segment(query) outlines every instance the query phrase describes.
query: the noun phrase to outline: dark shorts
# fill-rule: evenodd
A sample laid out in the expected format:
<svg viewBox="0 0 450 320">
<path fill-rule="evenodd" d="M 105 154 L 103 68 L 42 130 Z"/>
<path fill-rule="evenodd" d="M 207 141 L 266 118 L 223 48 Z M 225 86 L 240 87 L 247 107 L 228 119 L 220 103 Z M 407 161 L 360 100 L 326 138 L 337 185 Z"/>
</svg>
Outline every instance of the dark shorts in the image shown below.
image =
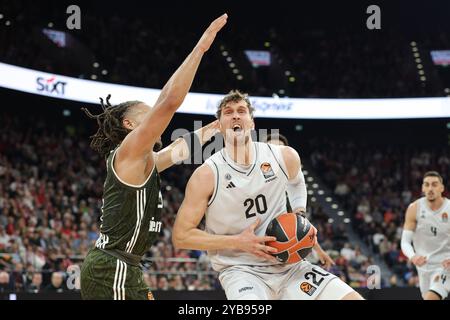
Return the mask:
<svg viewBox="0 0 450 320">
<path fill-rule="evenodd" d="M 130 265 L 117 258 L 110 255 L 96 248 L 90 250 L 81 268 L 81 275 L 80 282 L 82 299 L 95 300 L 101 300 L 105 299 L 114 300 L 148 300 L 153 299 L 152 293 L 144 282 L 143 273 L 140 267 Z"/>
</svg>

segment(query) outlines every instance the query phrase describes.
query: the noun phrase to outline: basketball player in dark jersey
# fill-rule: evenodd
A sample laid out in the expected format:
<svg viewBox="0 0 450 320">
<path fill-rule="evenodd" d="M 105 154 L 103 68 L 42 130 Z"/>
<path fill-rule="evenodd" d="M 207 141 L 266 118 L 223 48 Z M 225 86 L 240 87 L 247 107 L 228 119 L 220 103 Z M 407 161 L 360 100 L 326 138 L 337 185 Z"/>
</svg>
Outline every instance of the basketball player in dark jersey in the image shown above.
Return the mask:
<svg viewBox="0 0 450 320">
<path fill-rule="evenodd" d="M 160 144 L 160 137 L 187 94 L 204 53 L 209 49 L 216 35 L 227 22 L 227 15 L 225 14 L 212 22 L 189 55 L 165 85 L 153 108 L 139 101 L 131 101 L 114 106 L 110 105 L 108 99 L 106 108 L 102 103 L 104 112 L 96 117 L 99 127 L 98 131 L 94 136 L 90 146 L 107 158 L 107 176 L 104 184 L 104 188 L 100 235 L 94 248 L 90 250 L 82 266 L 81 273 L 81 294 L 83 299 L 153 299 L 152 294 L 144 282 L 143 275 L 140 265 L 140 260 L 156 239 L 161 229 L 161 201 L 159 172 L 170 166 L 175 162 L 171 152 L 154 153 L 154 147 Z"/>
</svg>

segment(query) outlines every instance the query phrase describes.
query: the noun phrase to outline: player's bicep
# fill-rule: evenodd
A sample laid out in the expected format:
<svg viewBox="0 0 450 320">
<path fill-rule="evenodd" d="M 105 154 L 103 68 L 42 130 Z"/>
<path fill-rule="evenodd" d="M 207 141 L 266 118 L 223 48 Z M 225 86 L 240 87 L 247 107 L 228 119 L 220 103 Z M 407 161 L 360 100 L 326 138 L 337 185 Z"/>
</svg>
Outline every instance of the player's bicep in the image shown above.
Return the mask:
<svg viewBox="0 0 450 320">
<path fill-rule="evenodd" d="M 414 231 L 416 229 L 417 219 L 416 221 L 417 203 L 415 202 L 410 205 L 409 206 L 406 212 L 405 216 L 404 229 L 406 230 L 410 230 Z"/>
<path fill-rule="evenodd" d="M 288 172 L 287 172 L 289 180 L 296 178 L 298 174 L 301 169 L 301 163 L 299 155 L 296 150 L 288 146 L 285 146 L 281 147 L 281 153 L 286 166 Z"/>
<path fill-rule="evenodd" d="M 214 183 L 213 185 L 214 178 L 212 172 L 208 166 L 204 165 L 197 169 L 190 178 L 186 188 L 184 200 L 183 201 L 178 212 L 174 227 L 174 233 L 184 232 L 192 228 L 196 228 L 200 223 L 206 211 L 209 199 L 213 193 Z"/>
</svg>

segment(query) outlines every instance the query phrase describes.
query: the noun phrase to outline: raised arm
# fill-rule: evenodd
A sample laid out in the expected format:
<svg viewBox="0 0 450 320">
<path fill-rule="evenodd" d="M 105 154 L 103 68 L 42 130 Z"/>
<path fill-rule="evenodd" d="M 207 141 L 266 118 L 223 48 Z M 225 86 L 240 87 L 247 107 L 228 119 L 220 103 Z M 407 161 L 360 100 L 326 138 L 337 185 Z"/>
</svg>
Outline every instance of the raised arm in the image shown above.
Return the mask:
<svg viewBox="0 0 450 320">
<path fill-rule="evenodd" d="M 154 145 L 166 128 L 176 111 L 182 103 L 190 88 L 194 77 L 203 55 L 210 47 L 217 33 L 226 23 L 227 19 L 227 15 L 225 14 L 213 21 L 204 33 L 192 51 L 172 76 L 163 88 L 159 97 L 151 111 L 145 116 L 141 124 L 134 130 L 127 135 L 117 153 L 117 158 L 141 159 L 151 153 Z"/>
<path fill-rule="evenodd" d="M 191 140 L 191 149 L 185 139 L 180 137 L 168 146 L 155 154 L 155 161 L 158 172 L 161 172 L 166 169 L 170 167 L 176 163 L 183 161 L 189 158 L 189 157 L 193 158 L 192 153 L 202 152 L 202 149 L 198 150 L 194 150 L 196 145 Z M 207 125 L 193 132 L 196 140 L 197 138 L 201 146 L 211 139 L 218 131 L 219 122 L 216 120 Z M 192 138 L 190 134 L 188 138 Z"/>
<path fill-rule="evenodd" d="M 243 231 L 242 233 L 234 235 L 214 235 L 199 229 L 198 226 L 206 211 L 208 202 L 214 190 L 214 174 L 208 165 L 204 164 L 197 169 L 192 175 L 186 187 L 185 197 L 177 215 L 173 230 L 172 240 L 175 247 L 181 249 L 210 250 L 215 250 L 230 249 L 246 251 L 275 262 L 278 261 L 266 252 L 276 252 L 275 248 L 265 246 L 265 241 L 274 241 L 275 237 L 258 237 L 253 233 L 259 221 L 255 221 L 253 225 Z"/>
</svg>

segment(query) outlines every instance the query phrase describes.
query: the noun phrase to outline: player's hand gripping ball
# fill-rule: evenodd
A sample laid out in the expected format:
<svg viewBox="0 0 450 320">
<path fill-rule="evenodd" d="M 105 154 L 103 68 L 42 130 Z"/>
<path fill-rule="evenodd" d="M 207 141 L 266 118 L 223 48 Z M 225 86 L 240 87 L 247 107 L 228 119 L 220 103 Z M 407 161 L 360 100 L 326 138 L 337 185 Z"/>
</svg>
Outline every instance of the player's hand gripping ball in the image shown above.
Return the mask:
<svg viewBox="0 0 450 320">
<path fill-rule="evenodd" d="M 299 262 L 311 253 L 312 249 L 316 242 L 317 229 L 305 218 L 294 213 L 283 213 L 271 221 L 266 230 L 266 236 L 273 236 L 278 240 L 274 241 L 266 242 L 266 245 L 276 248 L 278 252 L 273 254 L 280 262 L 287 263 L 292 263 Z"/>
</svg>

